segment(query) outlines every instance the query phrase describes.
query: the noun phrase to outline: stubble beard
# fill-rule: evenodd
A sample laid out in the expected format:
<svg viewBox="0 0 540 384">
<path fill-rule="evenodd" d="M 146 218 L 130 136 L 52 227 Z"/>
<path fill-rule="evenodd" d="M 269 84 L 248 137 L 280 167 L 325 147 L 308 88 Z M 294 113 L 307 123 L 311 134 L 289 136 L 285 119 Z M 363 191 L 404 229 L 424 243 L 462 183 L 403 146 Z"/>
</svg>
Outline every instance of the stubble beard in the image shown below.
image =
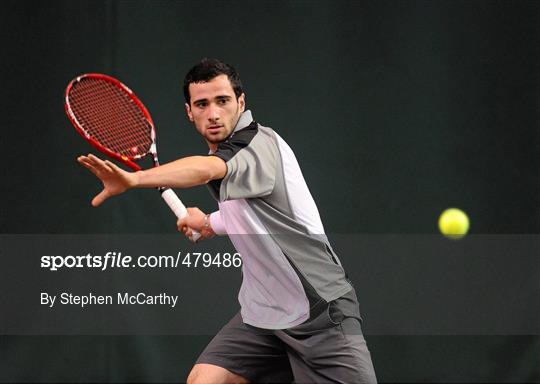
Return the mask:
<svg viewBox="0 0 540 384">
<path fill-rule="evenodd" d="M 205 138 L 207 142 L 213 144 L 217 144 L 221 143 L 225 141 L 231 136 L 234 131 L 234 129 L 239 120 L 240 116 L 239 111 L 239 105 L 237 105 L 237 109 L 235 113 L 236 117 L 234 124 L 233 125 L 231 121 L 231 131 L 225 136 L 221 138 L 219 137 L 217 138 L 210 135 L 205 135 Z"/>
</svg>

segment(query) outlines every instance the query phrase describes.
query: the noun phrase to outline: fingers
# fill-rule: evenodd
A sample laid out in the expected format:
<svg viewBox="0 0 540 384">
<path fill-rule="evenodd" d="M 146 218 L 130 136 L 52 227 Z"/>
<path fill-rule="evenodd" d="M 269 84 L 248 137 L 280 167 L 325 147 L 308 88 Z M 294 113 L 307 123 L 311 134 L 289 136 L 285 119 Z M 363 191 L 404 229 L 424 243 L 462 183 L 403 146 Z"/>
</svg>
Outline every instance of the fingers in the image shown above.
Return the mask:
<svg viewBox="0 0 540 384">
<path fill-rule="evenodd" d="M 183 218 L 177 220 L 178 230 L 183 233 L 188 237 L 190 241 L 195 242 L 203 238 L 207 238 L 209 237 L 204 235 L 196 240 L 193 238 L 194 230 L 200 231 L 202 224 L 204 221 L 204 213 L 199 209 L 195 207 L 188 207 L 187 210 L 188 215 Z"/>
<path fill-rule="evenodd" d="M 188 215 L 181 219 L 178 219 L 177 224 L 178 230 L 182 232 L 186 233 L 187 228 L 189 228 L 193 226 L 194 222 L 193 218 Z"/>
<path fill-rule="evenodd" d="M 97 195 L 93 198 L 92 203 L 91 201 L 92 206 L 96 207 L 100 205 L 107 199 L 110 197 L 110 194 L 104 189 Z"/>
<path fill-rule="evenodd" d="M 204 218 L 205 214 L 199 208 L 193 207 L 188 207 L 186 216 L 182 218 L 177 220 L 177 226 L 180 231 L 184 231 L 184 227 L 188 227 L 192 228 L 196 230 L 200 230 L 204 223 Z"/>
<path fill-rule="evenodd" d="M 184 233 L 186 237 L 188 237 L 190 241 L 195 242 L 197 241 L 193 239 L 193 231 L 186 222 L 185 219 L 179 219 L 177 223 L 179 231 Z"/>
<path fill-rule="evenodd" d="M 108 173 L 115 172 L 118 167 L 112 163 L 108 161 L 104 161 L 93 155 L 89 154 L 88 156 L 81 156 L 77 159 L 79 163 L 84 166 L 97 176 L 100 177 L 104 173 Z"/>
<path fill-rule="evenodd" d="M 177 220 L 177 226 L 179 231 L 183 231 L 183 228 L 186 227 L 186 221 L 185 219 L 187 216 L 183 218 Z"/>
<path fill-rule="evenodd" d="M 82 156 L 78 158 L 78 162 L 89 170 L 95 175 L 98 176 L 98 170 L 85 158 L 83 158 Z"/>
<path fill-rule="evenodd" d="M 104 161 L 97 157 L 91 154 L 89 154 L 87 158 L 88 158 L 90 165 L 91 165 L 99 171 L 105 172 L 109 172 L 114 171 L 114 170 L 111 165 L 112 163 L 107 160 Z"/>
<path fill-rule="evenodd" d="M 103 162 L 106 167 L 108 167 L 108 169 L 116 173 L 124 171 L 122 169 L 112 162 L 108 160 L 106 160 Z"/>
</svg>

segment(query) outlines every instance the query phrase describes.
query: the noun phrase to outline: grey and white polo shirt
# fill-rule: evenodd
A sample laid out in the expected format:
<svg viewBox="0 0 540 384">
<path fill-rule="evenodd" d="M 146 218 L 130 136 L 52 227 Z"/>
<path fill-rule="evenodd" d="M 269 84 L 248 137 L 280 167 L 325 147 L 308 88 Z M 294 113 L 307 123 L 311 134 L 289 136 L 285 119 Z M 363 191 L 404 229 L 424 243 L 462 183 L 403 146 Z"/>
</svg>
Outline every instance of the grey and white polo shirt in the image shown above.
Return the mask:
<svg viewBox="0 0 540 384">
<path fill-rule="evenodd" d="M 227 163 L 227 173 L 223 179 L 211 181 L 208 185 L 220 208 L 209 217 L 215 233 L 228 235 L 243 260 L 243 280 L 239 295 L 242 319 L 246 324 L 267 329 L 285 329 L 301 324 L 310 317 L 310 311 L 342 296 L 352 289 L 338 258 L 332 249 L 325 234 L 318 210 L 304 179 L 293 151 L 275 131 L 254 122 L 250 111 L 244 111 L 232 135 L 224 142 L 219 144 L 215 154 Z"/>
</svg>

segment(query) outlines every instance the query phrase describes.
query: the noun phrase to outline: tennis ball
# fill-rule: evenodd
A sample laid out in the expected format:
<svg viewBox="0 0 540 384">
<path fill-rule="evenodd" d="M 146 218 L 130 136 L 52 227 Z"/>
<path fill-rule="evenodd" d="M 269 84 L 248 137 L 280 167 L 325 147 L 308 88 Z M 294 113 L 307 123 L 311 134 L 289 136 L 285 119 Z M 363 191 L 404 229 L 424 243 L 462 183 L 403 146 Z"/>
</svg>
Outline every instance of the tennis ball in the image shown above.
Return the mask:
<svg viewBox="0 0 540 384">
<path fill-rule="evenodd" d="M 453 239 L 457 239 L 461 238 L 468 232 L 470 224 L 468 216 L 461 210 L 457 208 L 448 208 L 440 215 L 438 223 L 441 233 L 447 237 Z"/>
</svg>

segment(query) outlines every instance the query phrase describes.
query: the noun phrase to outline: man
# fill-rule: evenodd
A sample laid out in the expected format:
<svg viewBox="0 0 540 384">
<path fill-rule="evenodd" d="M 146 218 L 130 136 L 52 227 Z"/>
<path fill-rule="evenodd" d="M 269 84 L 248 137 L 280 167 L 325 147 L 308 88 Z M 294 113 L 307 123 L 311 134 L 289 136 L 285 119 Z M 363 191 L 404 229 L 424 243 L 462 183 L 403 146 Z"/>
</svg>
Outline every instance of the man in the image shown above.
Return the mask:
<svg viewBox="0 0 540 384">
<path fill-rule="evenodd" d="M 196 208 L 190 208 L 188 217 L 178 222 L 178 228 L 191 238 L 193 229 L 199 231 L 204 239 L 227 234 L 243 258 L 243 281 L 239 296 L 241 311 L 216 336 L 199 357 L 188 378 L 188 383 L 272 383 L 281 382 L 312 383 L 375 383 L 376 379 L 370 355 L 361 331 L 361 320 L 355 292 L 327 238 L 316 207 L 291 149 L 276 132 L 255 122 L 250 111 L 245 110 L 245 98 L 239 76 L 232 66 L 215 59 L 204 59 L 189 71 L 184 82 L 187 116 L 209 145 L 210 155 L 188 157 L 148 170 L 132 173 L 124 171 L 109 161 L 103 161 L 92 155 L 79 157 L 79 161 L 102 180 L 105 189 L 91 201 L 95 207 L 111 196 L 133 188 L 166 186 L 180 189 L 206 183 L 218 202 L 219 210 L 208 215 Z"/>
</svg>

